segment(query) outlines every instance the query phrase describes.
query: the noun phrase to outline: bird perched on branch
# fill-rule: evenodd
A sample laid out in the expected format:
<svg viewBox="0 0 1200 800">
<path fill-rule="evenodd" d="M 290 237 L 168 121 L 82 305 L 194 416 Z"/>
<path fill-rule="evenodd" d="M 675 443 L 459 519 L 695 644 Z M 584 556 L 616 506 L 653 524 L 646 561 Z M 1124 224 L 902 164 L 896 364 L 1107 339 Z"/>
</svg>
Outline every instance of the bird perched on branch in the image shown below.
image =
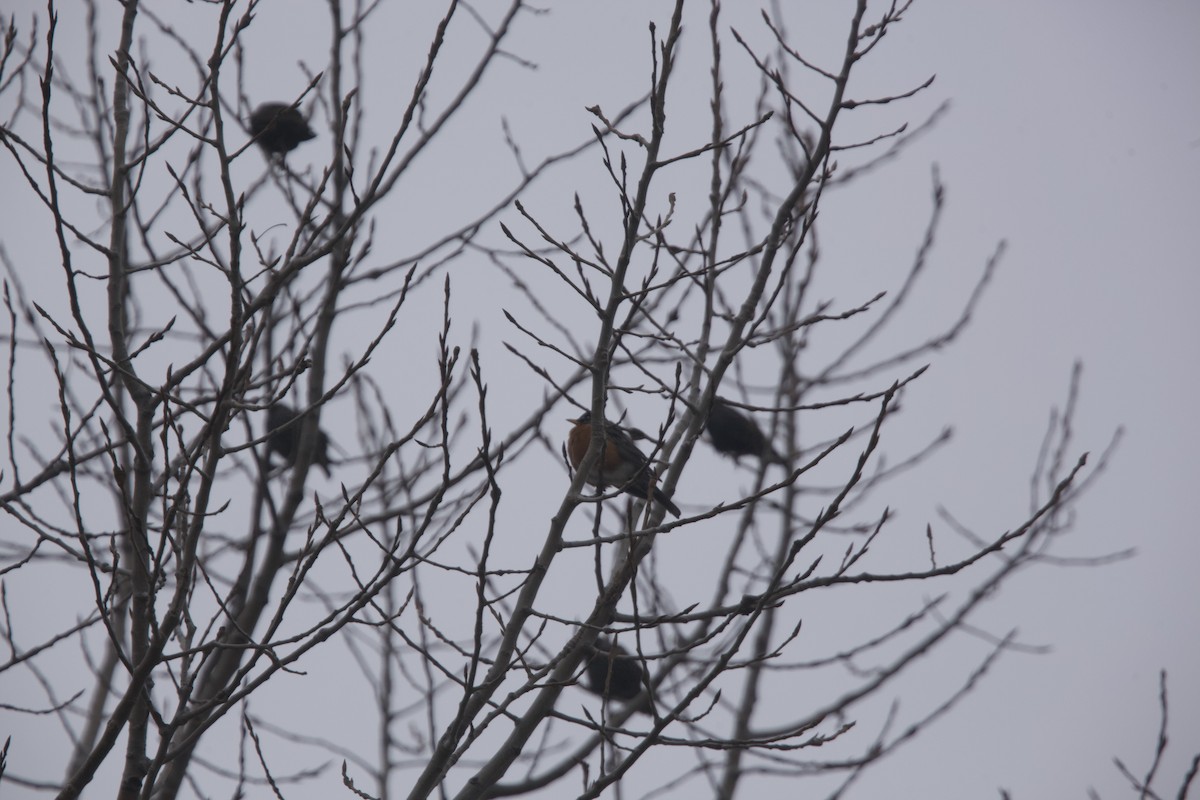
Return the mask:
<svg viewBox="0 0 1200 800">
<path fill-rule="evenodd" d="M 278 403 L 267 409 L 268 453 L 280 454 L 289 466 L 295 463 L 301 432 L 300 416 L 292 407 Z M 329 440 L 326 434 L 318 428 L 316 435 L 317 441 L 314 449 L 313 464 L 321 467 L 327 476 L 331 475 L 328 451 Z"/>
<path fill-rule="evenodd" d="M 604 451 L 599 463 L 586 478 L 591 485 L 617 488 L 640 499 L 648 500 L 652 497 L 674 517 L 680 517 L 680 510 L 664 492 L 651 485 L 650 463 L 646 455 L 635 445 L 631 436 L 627 431 L 614 423 L 604 421 Z M 590 412 L 585 411 L 579 418 L 568 420 L 575 425 L 568 434 L 566 449 L 568 458 L 572 467 L 578 469 L 590 445 L 593 424 Z"/>
<path fill-rule="evenodd" d="M 280 158 L 303 142 L 315 138 L 316 134 L 296 107 L 288 104 L 276 102 L 267 102 L 258 106 L 250 115 L 249 126 L 256 142 L 269 154 Z"/>
<path fill-rule="evenodd" d="M 710 437 L 713 448 L 723 454 L 731 455 L 736 462 L 741 456 L 754 456 L 769 464 L 786 464 L 785 460 L 776 452 L 754 420 L 735 409 L 717 396 L 713 401 L 706 424 L 706 429 Z"/>
<path fill-rule="evenodd" d="M 640 662 L 619 645 L 602 636 L 596 639 L 585 668 L 586 688 L 601 697 L 626 701 L 636 698 L 644 687 L 644 673 Z"/>
</svg>

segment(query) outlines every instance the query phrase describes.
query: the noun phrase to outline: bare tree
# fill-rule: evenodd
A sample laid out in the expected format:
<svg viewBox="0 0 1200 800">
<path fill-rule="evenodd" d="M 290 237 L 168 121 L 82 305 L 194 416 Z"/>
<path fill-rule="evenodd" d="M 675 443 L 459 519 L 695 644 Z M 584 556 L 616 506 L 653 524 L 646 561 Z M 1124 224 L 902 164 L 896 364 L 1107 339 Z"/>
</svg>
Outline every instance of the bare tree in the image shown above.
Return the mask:
<svg viewBox="0 0 1200 800">
<path fill-rule="evenodd" d="M 626 106 L 590 106 L 591 135 L 555 151 L 525 143 L 505 120 L 503 138 L 515 168 L 398 250 L 388 226 L 432 196 L 422 161 L 450 175 L 484 134 L 452 127 L 480 103 L 487 75 L 506 69 L 496 92 L 538 60 L 520 31 L 552 23 L 519 0 L 487 10 L 452 1 L 423 32 L 426 58 L 412 78 L 390 67 L 372 118 L 367 65 L 388 44 L 391 4 L 327 0 L 325 64 L 296 69 L 296 90 L 264 98 L 248 88 L 268 4 L 227 0 L 178 9 L 90 1 L 64 34 L 54 2 L 30 23 L 10 18 L 0 70 L 4 146 L 22 198 L 39 212 L 38 248 L 4 256 L 9 327 L 3 576 L 23 585 L 24 603 L 5 607 L 6 674 L 33 681 L 41 695 L 10 704 L 58 725 L 56 777 L 24 768 L 18 731 L 3 781 L 72 797 L 90 793 L 130 798 L 263 794 L 329 796 L 332 777 L 358 797 L 642 796 L 736 796 L 765 781 L 805 777 L 833 798 L 955 706 L 1016 639 L 977 629 L 973 615 L 1021 569 L 1045 560 L 1107 452 L 1088 467 L 1070 437 L 1079 373 L 1037 456 L 1030 506 L 977 532 L 947 513 L 936 525 L 899 523 L 876 491 L 933 456 L 950 434 L 887 458 L 906 389 L 965 327 L 1004 251 L 998 246 L 949 325 L 900 326 L 935 244 L 945 193 L 934 173 L 928 223 L 913 252 L 864 294 L 854 282 L 830 293 L 848 267 L 822 258 L 820 212 L 826 194 L 860 191 L 942 112 L 854 137 L 841 132 L 860 109 L 901 109 L 932 86 L 932 77 L 885 96 L 862 95 L 852 79 L 902 21 L 910 3 L 847 3 L 835 57 L 802 53 L 788 32 L 808 11 L 775 7 L 735 29 L 719 5 L 674 7 L 649 22 Z M 899 679 L 954 636 L 984 638 L 989 651 L 915 716 L 895 712 Z M 814 597 L 837 604 L 885 600 L 832 644 L 806 638 Z M 52 624 L 28 582 L 59 584 L 75 621 Z M 688 490 L 723 455 L 737 457 L 725 496 Z M 491 283 L 505 283 L 503 326 L 477 312 Z M 569 459 L 561 416 L 595 420 Z M 705 576 L 706 598 L 681 603 L 676 592 L 689 573 Z M 677 122 L 676 106 L 708 108 L 707 128 Z M 323 698 L 346 708 L 338 718 L 309 713 Z M 605 460 L 618 456 L 639 476 L 637 487 Z M 549 512 L 522 506 L 528 495 L 553 501 Z M 680 505 L 677 520 L 648 493 Z"/>
</svg>

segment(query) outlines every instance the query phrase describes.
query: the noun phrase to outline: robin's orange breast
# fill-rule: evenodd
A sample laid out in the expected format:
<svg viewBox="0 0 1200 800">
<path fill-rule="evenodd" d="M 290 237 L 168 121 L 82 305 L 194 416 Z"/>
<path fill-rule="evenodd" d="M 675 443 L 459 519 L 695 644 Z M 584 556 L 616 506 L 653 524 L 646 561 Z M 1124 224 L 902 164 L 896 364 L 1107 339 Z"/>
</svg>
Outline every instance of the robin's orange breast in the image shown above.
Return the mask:
<svg viewBox="0 0 1200 800">
<path fill-rule="evenodd" d="M 629 471 L 628 465 L 624 465 L 620 449 L 614 439 L 610 438 L 605 441 L 604 455 L 598 470 L 603 478 L 608 481 L 626 478 Z M 587 423 L 575 425 L 569 432 L 567 442 L 567 454 L 572 466 L 577 468 L 585 456 L 590 445 L 592 434 L 592 426 Z M 595 482 L 591 475 L 588 481 Z"/>
<path fill-rule="evenodd" d="M 591 433 L 591 424 L 576 424 L 570 429 L 567 440 L 567 454 L 572 467 L 577 468 L 582 461 L 590 445 Z"/>
</svg>

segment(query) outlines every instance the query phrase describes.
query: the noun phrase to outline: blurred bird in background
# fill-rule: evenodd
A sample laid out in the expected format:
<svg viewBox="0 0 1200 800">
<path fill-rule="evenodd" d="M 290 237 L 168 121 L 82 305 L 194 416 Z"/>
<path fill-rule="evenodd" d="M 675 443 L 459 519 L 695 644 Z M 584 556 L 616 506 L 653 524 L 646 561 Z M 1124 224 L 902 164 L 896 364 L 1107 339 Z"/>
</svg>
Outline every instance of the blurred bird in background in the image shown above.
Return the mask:
<svg viewBox="0 0 1200 800">
<path fill-rule="evenodd" d="M 706 424 L 706 429 L 710 437 L 713 448 L 719 452 L 733 457 L 736 463 L 742 456 L 757 457 L 767 464 L 786 464 L 785 460 L 777 453 L 753 419 L 730 406 L 721 398 L 715 397 Z"/>
<path fill-rule="evenodd" d="M 587 661 L 585 670 L 586 688 L 590 691 L 605 698 L 626 701 L 636 698 L 642 691 L 644 684 L 644 673 L 640 662 L 623 648 L 602 635 L 595 640 L 592 653 Z"/>
<path fill-rule="evenodd" d="M 277 403 L 267 409 L 268 452 L 280 455 L 290 468 L 295 462 L 301 431 L 300 415 L 291 407 L 281 403 Z M 327 476 L 331 475 L 328 451 L 329 441 L 327 435 L 318 428 L 313 458 L 313 464 L 321 467 Z"/>
<path fill-rule="evenodd" d="M 258 106 L 250 115 L 249 126 L 255 141 L 270 155 L 281 159 L 284 155 L 297 147 L 300 143 L 315 138 L 316 134 L 296 107 L 288 104 L 276 102 L 267 102 Z"/>
</svg>

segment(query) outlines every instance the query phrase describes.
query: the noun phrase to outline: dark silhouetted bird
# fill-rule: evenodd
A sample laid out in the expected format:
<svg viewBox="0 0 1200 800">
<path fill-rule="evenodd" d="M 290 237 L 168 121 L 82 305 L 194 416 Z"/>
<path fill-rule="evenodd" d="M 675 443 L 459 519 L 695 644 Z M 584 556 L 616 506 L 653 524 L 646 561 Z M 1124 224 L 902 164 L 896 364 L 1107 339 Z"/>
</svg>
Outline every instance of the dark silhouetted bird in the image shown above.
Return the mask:
<svg viewBox="0 0 1200 800">
<path fill-rule="evenodd" d="M 301 422 L 297 419 L 298 413 L 292 408 L 279 402 L 267 409 L 268 452 L 279 454 L 290 467 L 295 461 L 301 433 Z M 327 476 L 331 475 L 328 447 L 328 436 L 318 428 L 313 458 L 313 464 L 320 466 Z"/>
<path fill-rule="evenodd" d="M 636 698 L 643 689 L 644 675 L 641 664 L 638 659 L 628 654 L 625 649 L 602 636 L 597 638 L 585 667 L 586 688 L 596 694 L 606 698 L 627 701 Z"/>
<path fill-rule="evenodd" d="M 298 146 L 302 142 L 315 138 L 316 135 L 298 109 L 288 104 L 275 102 L 269 102 L 259 105 L 251 114 L 249 120 L 250 130 L 255 140 L 267 153 L 281 157 Z"/>
<path fill-rule="evenodd" d="M 742 456 L 754 456 L 767 463 L 786 464 L 785 460 L 775 451 L 754 420 L 735 409 L 718 397 L 714 399 L 706 424 L 706 429 L 710 437 L 713 448 L 719 452 L 733 457 L 736 461 Z"/>
<path fill-rule="evenodd" d="M 605 450 L 599 464 L 586 479 L 590 484 L 617 488 L 640 499 L 647 500 L 651 497 L 675 517 L 680 517 L 680 510 L 664 492 L 651 485 L 650 463 L 647 457 L 635 444 L 627 431 L 614 423 L 604 421 Z M 567 454 L 572 467 L 578 468 L 588 449 L 592 434 L 592 421 L 590 412 L 586 411 L 579 417 L 569 421 L 575 425 L 569 433 L 567 441 Z"/>
</svg>

